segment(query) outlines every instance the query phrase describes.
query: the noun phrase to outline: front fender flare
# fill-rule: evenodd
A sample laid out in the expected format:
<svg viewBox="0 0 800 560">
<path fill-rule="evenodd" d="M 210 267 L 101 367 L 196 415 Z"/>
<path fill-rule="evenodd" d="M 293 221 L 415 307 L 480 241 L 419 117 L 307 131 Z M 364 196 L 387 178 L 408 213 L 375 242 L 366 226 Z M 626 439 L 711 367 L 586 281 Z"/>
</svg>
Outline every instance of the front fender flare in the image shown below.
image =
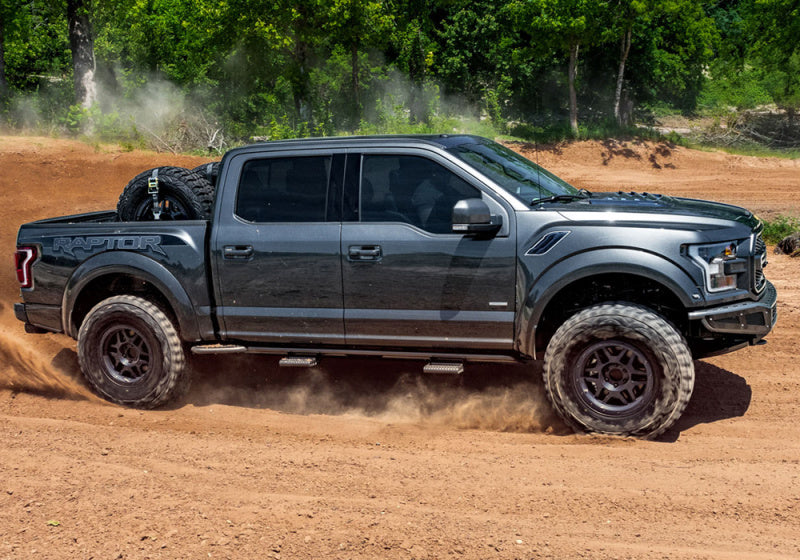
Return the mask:
<svg viewBox="0 0 800 560">
<path fill-rule="evenodd" d="M 702 305 L 705 300 L 703 292 L 687 270 L 675 263 L 659 255 L 639 250 L 623 248 L 605 248 L 574 254 L 558 262 L 533 279 L 528 288 L 518 314 L 515 332 L 518 333 L 515 345 L 523 355 L 536 356 L 535 337 L 536 329 L 544 310 L 554 297 L 564 288 L 575 281 L 604 274 L 628 274 L 642 277 L 657 282 L 669 290 L 687 309 Z M 526 267 L 529 271 L 534 267 Z"/>
</svg>

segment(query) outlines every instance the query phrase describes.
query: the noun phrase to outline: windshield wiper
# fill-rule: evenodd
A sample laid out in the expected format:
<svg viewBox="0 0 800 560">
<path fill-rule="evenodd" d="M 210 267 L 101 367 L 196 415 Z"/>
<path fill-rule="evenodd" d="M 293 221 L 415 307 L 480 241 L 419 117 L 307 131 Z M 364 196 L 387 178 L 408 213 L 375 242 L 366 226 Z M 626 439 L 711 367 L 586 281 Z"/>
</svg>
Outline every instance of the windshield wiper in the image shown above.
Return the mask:
<svg viewBox="0 0 800 560">
<path fill-rule="evenodd" d="M 545 197 L 533 199 L 530 203 L 530 206 L 534 206 L 540 204 L 550 202 L 570 202 L 576 200 L 581 200 L 589 198 L 589 192 L 581 190 L 578 194 L 561 194 Z"/>
</svg>

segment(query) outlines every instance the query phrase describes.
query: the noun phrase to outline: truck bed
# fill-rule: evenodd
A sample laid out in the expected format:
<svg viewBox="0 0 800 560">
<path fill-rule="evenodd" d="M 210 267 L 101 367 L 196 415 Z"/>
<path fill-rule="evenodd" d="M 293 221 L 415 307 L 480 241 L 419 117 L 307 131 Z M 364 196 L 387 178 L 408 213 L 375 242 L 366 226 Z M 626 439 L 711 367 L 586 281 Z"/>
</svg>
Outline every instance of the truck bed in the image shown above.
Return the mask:
<svg viewBox="0 0 800 560">
<path fill-rule="evenodd" d="M 109 210 L 45 219 L 21 225 L 17 241 L 17 247 L 31 246 L 37 250 L 37 257 L 32 266 L 35 285 L 22 289 L 25 321 L 32 326 L 49 331 L 62 332 L 75 336 L 73 313 L 84 313 L 97 302 L 87 298 L 92 292 L 107 297 L 123 287 L 144 290 L 157 287 L 160 292 L 166 294 L 182 325 L 191 334 L 189 339 L 202 340 L 213 339 L 214 331 L 211 319 L 212 305 L 207 273 L 207 235 L 209 223 L 203 220 L 179 221 L 119 222 L 116 211 Z"/>
</svg>

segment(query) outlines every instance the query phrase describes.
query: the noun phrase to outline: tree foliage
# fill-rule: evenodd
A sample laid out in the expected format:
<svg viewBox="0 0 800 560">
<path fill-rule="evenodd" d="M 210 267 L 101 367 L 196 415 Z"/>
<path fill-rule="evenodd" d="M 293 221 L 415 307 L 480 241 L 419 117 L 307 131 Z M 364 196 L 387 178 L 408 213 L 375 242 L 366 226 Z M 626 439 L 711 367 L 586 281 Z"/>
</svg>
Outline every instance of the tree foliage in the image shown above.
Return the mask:
<svg viewBox="0 0 800 560">
<path fill-rule="evenodd" d="M 451 112 L 490 120 L 498 130 L 509 122 L 570 124 L 575 135 L 580 123 L 613 119 L 626 123 L 634 112 L 665 104 L 689 113 L 700 107 L 776 103 L 791 113 L 800 107 L 800 15 L 797 0 L 214 0 L 108 0 L 83 3 L 91 22 L 99 86 L 96 113 L 107 116 L 119 111 L 122 101 L 147 97 L 154 84 L 168 84 L 232 136 L 329 134 L 357 130 L 386 121 L 432 128 L 435 118 Z M 68 35 L 68 0 L 0 0 L 0 90 L 9 124 L 29 123 L 24 114 L 36 114 L 36 121 L 71 123 L 76 113 L 68 108 L 75 99 L 73 72 L 74 50 Z"/>
</svg>

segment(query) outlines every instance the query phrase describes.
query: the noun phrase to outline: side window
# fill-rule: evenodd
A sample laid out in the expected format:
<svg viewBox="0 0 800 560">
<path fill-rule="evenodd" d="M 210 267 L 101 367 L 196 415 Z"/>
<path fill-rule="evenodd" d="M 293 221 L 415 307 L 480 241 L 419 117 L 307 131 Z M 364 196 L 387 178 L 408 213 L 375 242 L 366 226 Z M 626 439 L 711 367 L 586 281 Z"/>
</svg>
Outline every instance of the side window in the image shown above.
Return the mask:
<svg viewBox="0 0 800 560">
<path fill-rule="evenodd" d="M 401 222 L 411 224 L 433 233 L 451 233 L 452 209 L 457 201 L 467 198 L 481 198 L 480 191 L 434 161 L 418 156 L 394 155 L 363 155 L 360 190 L 360 214 L 362 222 Z"/>
<path fill-rule="evenodd" d="M 326 220 L 326 213 L 328 190 L 328 179 L 331 166 L 331 156 L 315 156 L 313 157 L 287 157 L 250 160 L 244 164 L 237 193 L 235 214 L 246 221 L 253 222 L 322 222 Z"/>
</svg>

